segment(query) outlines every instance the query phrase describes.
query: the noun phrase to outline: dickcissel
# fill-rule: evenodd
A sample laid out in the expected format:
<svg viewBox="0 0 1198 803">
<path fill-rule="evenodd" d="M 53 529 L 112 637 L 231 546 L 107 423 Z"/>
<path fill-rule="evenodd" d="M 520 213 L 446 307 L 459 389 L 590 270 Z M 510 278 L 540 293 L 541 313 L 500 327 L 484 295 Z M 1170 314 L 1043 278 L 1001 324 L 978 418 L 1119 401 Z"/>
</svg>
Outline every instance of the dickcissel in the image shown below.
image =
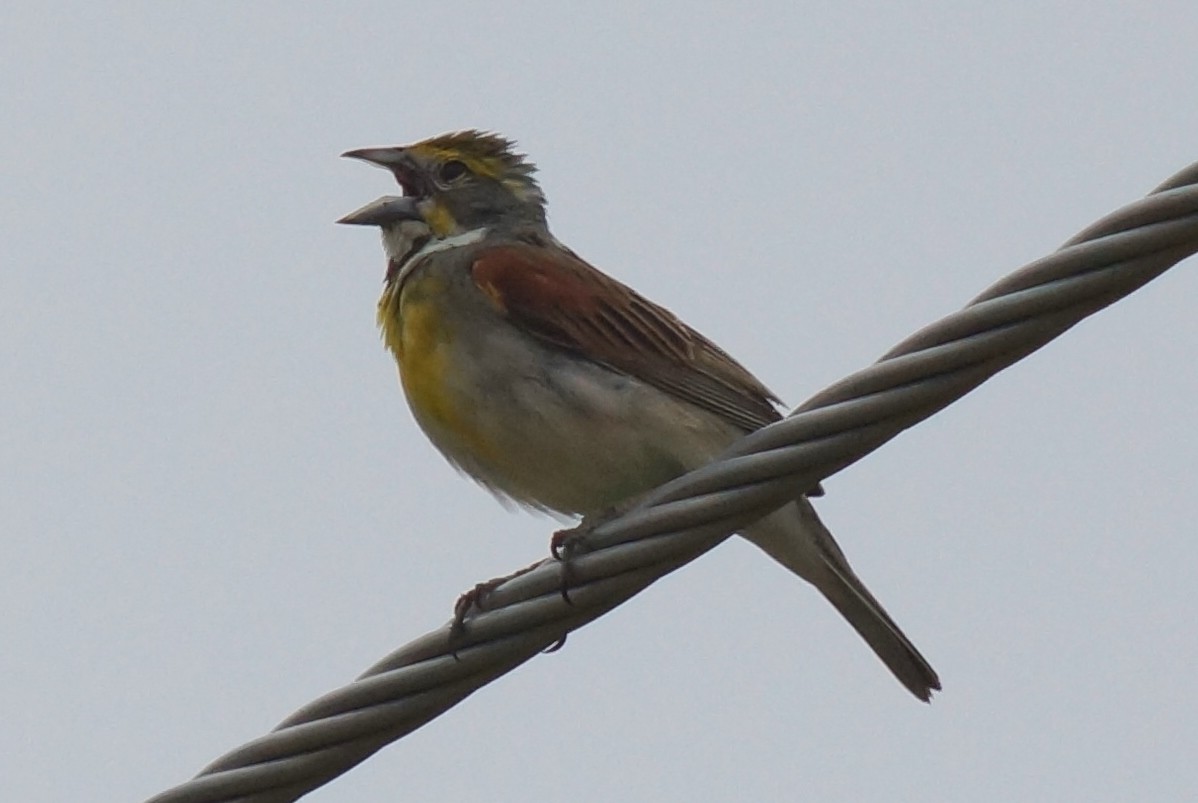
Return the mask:
<svg viewBox="0 0 1198 803">
<path fill-rule="evenodd" d="M 710 461 L 738 438 L 780 418 L 775 395 L 723 350 L 663 308 L 593 267 L 556 239 L 548 230 L 545 198 L 534 176 L 535 166 L 505 138 L 477 131 L 462 131 L 403 146 L 360 149 L 343 154 L 390 170 L 404 194 L 384 197 L 338 222 L 381 227 L 388 263 L 377 314 L 384 341 L 398 363 L 401 383 L 417 423 L 451 463 L 495 493 L 533 508 L 574 515 L 596 515 Z M 815 586 L 857 631 L 906 688 L 925 702 L 941 686 L 936 673 L 859 579 L 806 496 L 820 494 L 818 487 L 748 527 L 743 535 L 792 572 Z"/>
</svg>

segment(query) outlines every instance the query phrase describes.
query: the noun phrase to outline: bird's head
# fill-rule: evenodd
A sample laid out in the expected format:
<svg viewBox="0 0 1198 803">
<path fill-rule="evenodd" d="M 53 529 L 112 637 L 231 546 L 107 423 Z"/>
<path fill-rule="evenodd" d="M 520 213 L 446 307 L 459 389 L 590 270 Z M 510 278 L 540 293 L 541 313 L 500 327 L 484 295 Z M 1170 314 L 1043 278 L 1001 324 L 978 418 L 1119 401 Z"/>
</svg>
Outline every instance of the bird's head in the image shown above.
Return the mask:
<svg viewBox="0 0 1198 803">
<path fill-rule="evenodd" d="M 411 145 L 360 149 L 346 152 L 344 156 L 358 159 L 389 169 L 402 188 L 407 204 L 393 203 L 387 208 L 385 217 L 394 222 L 405 216 L 423 222 L 437 239 L 441 239 L 482 228 L 516 230 L 525 228 L 544 229 L 546 225 L 545 199 L 534 177 L 535 166 L 514 149 L 514 143 L 495 134 L 469 130 L 434 137 Z M 387 225 L 374 217 L 367 220 L 354 219 L 362 209 L 339 222 Z"/>
</svg>

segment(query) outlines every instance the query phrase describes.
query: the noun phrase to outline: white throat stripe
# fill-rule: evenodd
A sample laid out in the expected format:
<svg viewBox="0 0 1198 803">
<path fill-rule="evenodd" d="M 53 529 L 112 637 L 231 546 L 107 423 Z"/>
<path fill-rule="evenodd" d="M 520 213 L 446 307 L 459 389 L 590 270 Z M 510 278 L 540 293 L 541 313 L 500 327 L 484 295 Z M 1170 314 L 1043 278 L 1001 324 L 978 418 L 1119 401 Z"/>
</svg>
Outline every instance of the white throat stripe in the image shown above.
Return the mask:
<svg viewBox="0 0 1198 803">
<path fill-rule="evenodd" d="M 431 240 L 410 256 L 406 260 L 396 280 L 396 286 L 402 285 L 405 278 L 422 258 L 431 254 L 473 244 L 483 239 L 489 230 L 483 227 L 442 239 L 435 239 Z"/>
</svg>

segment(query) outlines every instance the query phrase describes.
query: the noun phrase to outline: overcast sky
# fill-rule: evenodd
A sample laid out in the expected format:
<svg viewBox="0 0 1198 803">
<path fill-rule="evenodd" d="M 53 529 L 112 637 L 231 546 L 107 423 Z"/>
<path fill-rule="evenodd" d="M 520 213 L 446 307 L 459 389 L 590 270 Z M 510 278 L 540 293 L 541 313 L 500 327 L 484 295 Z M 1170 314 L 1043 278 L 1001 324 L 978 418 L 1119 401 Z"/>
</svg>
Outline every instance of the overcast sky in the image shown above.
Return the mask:
<svg viewBox="0 0 1198 803">
<path fill-rule="evenodd" d="M 373 323 L 384 260 L 373 232 L 332 224 L 337 217 L 395 188 L 386 174 L 336 156 L 348 148 L 402 143 L 469 126 L 513 136 L 540 166 L 555 234 L 592 262 L 666 305 L 727 348 L 789 402 L 796 404 L 1198 158 L 1198 6 L 1192 3 L 776 3 L 748 9 L 613 3 L 583 11 L 563 4 L 343 3 L 320 12 L 285 3 L 43 4 L 8 10 L 0 36 L 3 267 L 0 271 L 0 433 L 5 471 L 0 490 L 0 799 L 15 801 L 137 801 L 170 787 L 446 618 L 460 590 L 542 556 L 554 521 L 505 509 L 442 461 L 412 422 Z M 395 800 L 971 800 L 1186 800 L 1198 790 L 1198 485 L 1197 264 L 1191 259 L 833 479 L 818 506 L 861 574 L 940 673 L 945 689 L 930 706 L 914 701 L 817 594 L 742 541 L 730 541 L 420 730 L 309 797 L 322 803 Z"/>
</svg>

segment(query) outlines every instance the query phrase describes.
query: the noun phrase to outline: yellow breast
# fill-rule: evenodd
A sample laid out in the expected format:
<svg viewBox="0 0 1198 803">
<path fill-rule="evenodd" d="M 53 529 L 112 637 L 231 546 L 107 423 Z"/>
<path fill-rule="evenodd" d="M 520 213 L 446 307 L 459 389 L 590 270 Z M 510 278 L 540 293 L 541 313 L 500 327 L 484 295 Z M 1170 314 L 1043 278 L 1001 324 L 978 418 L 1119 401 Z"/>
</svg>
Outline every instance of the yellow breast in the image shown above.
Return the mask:
<svg viewBox="0 0 1198 803">
<path fill-rule="evenodd" d="M 379 303 L 378 318 L 385 343 L 398 362 L 401 382 L 409 404 L 418 422 L 436 446 L 454 458 L 464 456 L 462 452 L 477 456 L 488 455 L 492 450 L 491 442 L 481 430 L 473 409 L 478 400 L 473 398 L 463 380 L 466 367 L 459 362 L 470 357 L 455 349 L 455 336 L 452 318 L 448 313 L 445 282 L 440 277 L 415 275 L 408 278 L 396 292 L 385 291 Z"/>
</svg>

